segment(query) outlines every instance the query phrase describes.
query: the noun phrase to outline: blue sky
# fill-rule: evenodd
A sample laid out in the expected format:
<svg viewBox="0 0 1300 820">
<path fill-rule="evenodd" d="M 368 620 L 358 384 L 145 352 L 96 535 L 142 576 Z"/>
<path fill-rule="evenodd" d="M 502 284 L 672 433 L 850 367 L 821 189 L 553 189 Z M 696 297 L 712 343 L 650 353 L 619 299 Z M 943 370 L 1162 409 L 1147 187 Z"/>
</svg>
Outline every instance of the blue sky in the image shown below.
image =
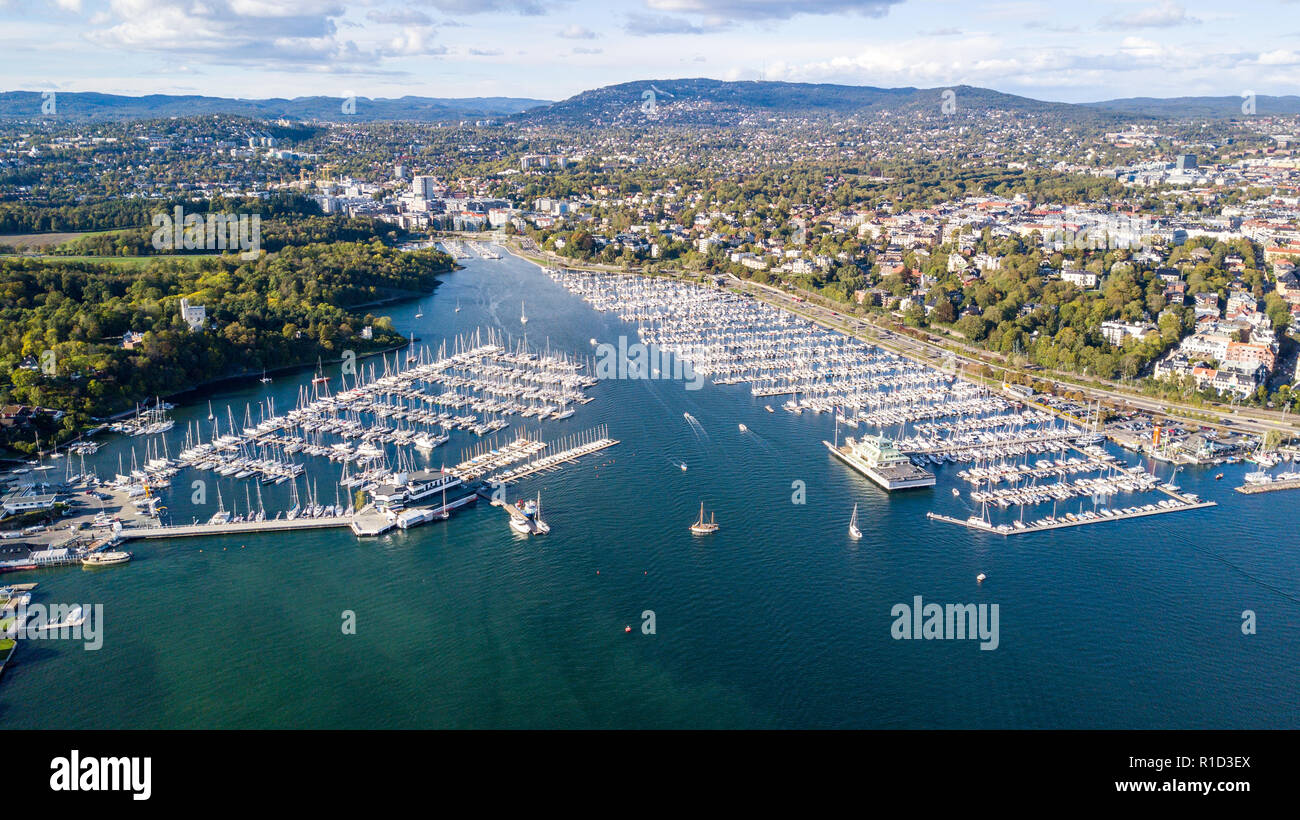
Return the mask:
<svg viewBox="0 0 1300 820">
<path fill-rule="evenodd" d="M 700 77 L 930 87 L 972 84 L 1043 99 L 1075 102 L 1133 96 L 1300 94 L 1300 1 L 1248 0 L 1233 3 L 1121 0 L 1068 3 L 1026 0 L 500 0 L 0 0 L 0 89 L 202 94 L 233 97 L 306 96 L 515 96 L 559 100 L 585 89 L 631 80 Z"/>
</svg>

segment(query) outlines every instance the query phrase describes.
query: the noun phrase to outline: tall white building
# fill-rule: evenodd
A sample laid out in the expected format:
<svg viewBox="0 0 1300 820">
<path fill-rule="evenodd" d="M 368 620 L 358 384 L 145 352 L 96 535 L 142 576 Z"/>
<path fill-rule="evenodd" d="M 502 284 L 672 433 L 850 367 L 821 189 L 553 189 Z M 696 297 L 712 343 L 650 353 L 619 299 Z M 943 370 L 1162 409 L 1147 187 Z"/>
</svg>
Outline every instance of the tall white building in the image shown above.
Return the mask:
<svg viewBox="0 0 1300 820">
<path fill-rule="evenodd" d="M 203 330 L 206 319 L 206 310 L 204 306 L 191 305 L 186 298 L 182 298 L 180 304 L 180 312 L 182 319 L 188 324 L 190 331 L 199 331 Z"/>
<path fill-rule="evenodd" d="M 426 198 L 432 198 L 436 179 L 432 176 L 424 175 L 417 175 L 412 178 L 411 191 L 415 196 Z"/>
</svg>

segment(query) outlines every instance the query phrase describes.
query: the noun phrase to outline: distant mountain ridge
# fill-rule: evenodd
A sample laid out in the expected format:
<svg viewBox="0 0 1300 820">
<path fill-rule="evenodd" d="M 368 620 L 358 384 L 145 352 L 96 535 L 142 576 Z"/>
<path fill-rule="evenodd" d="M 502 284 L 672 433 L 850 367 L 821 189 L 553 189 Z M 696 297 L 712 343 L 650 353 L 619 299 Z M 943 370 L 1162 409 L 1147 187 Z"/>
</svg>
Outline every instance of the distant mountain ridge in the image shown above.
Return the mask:
<svg viewBox="0 0 1300 820">
<path fill-rule="evenodd" d="M 681 125 L 733 125 L 746 120 L 786 116 L 836 116 L 885 111 L 901 114 L 950 110 L 993 110 L 1046 114 L 1091 120 L 1125 117 L 1192 117 L 1229 118 L 1245 116 L 1242 97 L 1128 98 L 1077 104 L 1045 101 L 973 86 L 883 88 L 864 86 L 758 81 L 729 82 L 702 78 L 639 80 L 591 89 L 560 101 L 505 97 L 443 98 L 405 96 L 397 99 L 356 97 L 352 108 L 340 97 L 243 99 L 190 95 L 151 95 L 136 97 L 88 92 L 58 92 L 55 99 L 57 116 L 74 120 L 122 120 L 214 114 L 340 122 L 349 120 L 450 122 L 462 119 L 507 118 L 518 124 L 611 127 L 661 121 Z M 43 93 L 30 91 L 0 92 L 0 119 L 29 119 L 42 117 Z M 1300 96 L 1258 96 L 1254 100 L 1256 115 L 1300 115 Z"/>
<path fill-rule="evenodd" d="M 353 119 L 369 121 L 382 120 L 448 121 L 469 117 L 504 117 L 550 102 L 543 100 L 503 97 L 439 98 L 408 96 L 395 99 L 356 97 L 345 113 L 346 98 L 317 96 L 292 98 L 240 99 L 191 95 L 149 95 L 137 97 L 89 92 L 57 92 L 54 99 L 56 116 L 77 120 L 124 120 L 209 114 L 227 114 L 266 118 L 283 117 L 301 120 L 343 121 Z M 0 93 L 0 119 L 30 119 L 42 116 L 43 92 L 14 91 Z"/>
<path fill-rule="evenodd" d="M 1253 114 L 1259 116 L 1300 114 L 1300 96 L 1292 95 L 1283 96 L 1255 95 L 1253 112 L 1242 110 L 1247 101 L 1244 96 L 1155 98 L 1147 97 L 1138 97 L 1079 104 L 1084 107 L 1126 114 L 1147 114 L 1153 116 L 1179 117 L 1198 116 L 1213 118 L 1235 118 Z"/>
<path fill-rule="evenodd" d="M 729 125 L 747 119 L 787 116 L 839 116 L 885 111 L 899 114 L 974 111 L 1000 111 L 1055 115 L 1081 122 L 1105 122 L 1144 117 L 1155 119 L 1193 117 L 1220 119 L 1246 117 L 1242 97 L 1129 98 L 1078 104 L 1040 100 L 973 86 L 883 88 L 879 87 L 761 81 L 730 82 L 696 78 L 629 82 L 585 91 L 565 100 L 521 112 L 512 118 L 521 123 L 610 126 L 643 125 L 653 121 L 689 125 Z M 1300 97 L 1259 95 L 1254 100 L 1256 115 L 1300 115 Z"/>
<path fill-rule="evenodd" d="M 1041 101 L 972 86 L 925 89 L 757 81 L 727 82 L 701 78 L 668 80 L 662 79 L 623 83 L 586 91 L 562 101 L 522 112 L 513 118 L 524 123 L 554 122 L 571 125 L 591 124 L 602 126 L 648 122 L 660 118 L 679 124 L 721 125 L 756 116 L 845 115 L 883 110 L 901 113 L 917 111 L 941 112 L 948 91 L 952 106 L 982 109 L 995 108 L 1007 111 L 1077 113 L 1092 117 L 1097 114 L 1066 103 Z"/>
</svg>

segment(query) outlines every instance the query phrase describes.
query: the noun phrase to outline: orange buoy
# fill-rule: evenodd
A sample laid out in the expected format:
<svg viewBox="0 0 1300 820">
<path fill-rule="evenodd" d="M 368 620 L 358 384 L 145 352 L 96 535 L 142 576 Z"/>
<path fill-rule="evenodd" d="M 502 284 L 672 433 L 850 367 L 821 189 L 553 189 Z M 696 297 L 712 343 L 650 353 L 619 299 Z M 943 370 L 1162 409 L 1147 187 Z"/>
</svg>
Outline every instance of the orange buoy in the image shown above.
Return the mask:
<svg viewBox="0 0 1300 820">
<path fill-rule="evenodd" d="M 632 630 L 630 626 L 630 625 L 626 626 L 625 627 L 625 633 L 630 633 Z"/>
</svg>

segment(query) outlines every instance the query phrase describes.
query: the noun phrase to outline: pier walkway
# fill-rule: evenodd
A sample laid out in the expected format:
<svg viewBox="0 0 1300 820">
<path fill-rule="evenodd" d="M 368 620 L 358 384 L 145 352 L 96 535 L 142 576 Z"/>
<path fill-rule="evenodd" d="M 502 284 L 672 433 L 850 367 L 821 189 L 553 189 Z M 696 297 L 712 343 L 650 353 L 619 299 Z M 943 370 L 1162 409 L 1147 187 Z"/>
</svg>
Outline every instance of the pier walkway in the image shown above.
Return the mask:
<svg viewBox="0 0 1300 820">
<path fill-rule="evenodd" d="M 502 484 L 511 482 L 539 472 L 559 469 L 562 465 L 576 462 L 581 457 L 618 444 L 618 440 L 603 438 L 565 451 L 553 454 L 526 464 L 493 477 L 492 482 Z"/>
<path fill-rule="evenodd" d="M 1150 510 L 1140 508 L 1132 512 L 1115 511 L 1111 516 L 1096 515 L 1096 517 L 1082 518 L 1072 521 L 1060 518 L 1053 522 L 1038 521 L 1024 524 L 1022 529 L 1007 524 L 993 525 L 980 519 L 972 520 L 963 520 L 933 512 L 927 512 L 927 518 L 959 525 L 976 531 L 1005 536 L 1017 535 L 1056 529 L 1131 519 L 1160 514 L 1207 508 L 1217 506 L 1214 501 L 1203 501 L 1191 502 L 1180 499 L 1183 503 L 1165 507 L 1157 506 Z"/>
<path fill-rule="evenodd" d="M 221 524 L 200 524 L 125 528 L 117 533 L 120 541 L 132 540 L 224 535 L 349 527 L 353 518 L 345 515 L 326 518 L 300 518 L 292 520 L 282 519 L 268 521 L 236 522 Z"/>
</svg>

